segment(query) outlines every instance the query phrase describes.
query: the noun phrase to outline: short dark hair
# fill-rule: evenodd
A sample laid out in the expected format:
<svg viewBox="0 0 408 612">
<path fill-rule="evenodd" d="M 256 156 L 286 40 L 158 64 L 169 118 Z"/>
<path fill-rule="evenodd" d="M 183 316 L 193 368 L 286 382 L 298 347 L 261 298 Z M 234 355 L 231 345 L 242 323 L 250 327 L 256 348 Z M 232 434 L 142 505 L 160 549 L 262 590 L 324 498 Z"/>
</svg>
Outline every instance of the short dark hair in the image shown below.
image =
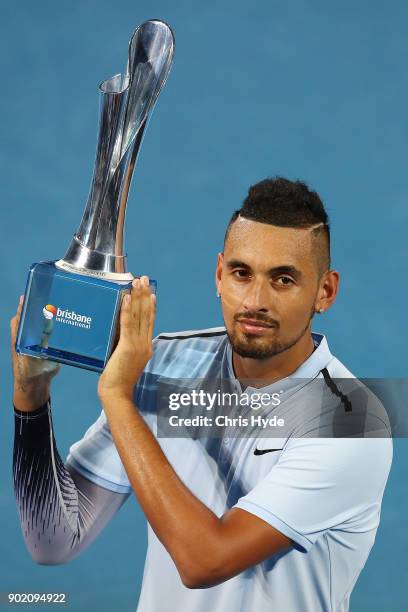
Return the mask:
<svg viewBox="0 0 408 612">
<path fill-rule="evenodd" d="M 225 246 L 231 226 L 239 216 L 251 220 L 281 227 L 302 228 L 308 228 L 318 224 L 312 231 L 319 269 L 319 278 L 330 266 L 330 232 L 329 219 L 322 201 L 317 193 L 309 188 L 307 184 L 299 180 L 294 181 L 278 176 L 273 178 L 267 178 L 251 186 L 241 208 L 233 213 L 226 230 L 224 241 Z"/>
</svg>

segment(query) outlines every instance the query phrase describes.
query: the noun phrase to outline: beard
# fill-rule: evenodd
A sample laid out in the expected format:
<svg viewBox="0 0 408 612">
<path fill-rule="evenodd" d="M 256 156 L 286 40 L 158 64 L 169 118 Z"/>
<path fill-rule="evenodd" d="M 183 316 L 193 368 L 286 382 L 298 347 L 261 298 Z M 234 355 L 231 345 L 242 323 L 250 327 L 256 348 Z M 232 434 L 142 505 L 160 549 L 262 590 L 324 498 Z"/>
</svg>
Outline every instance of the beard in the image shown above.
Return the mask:
<svg viewBox="0 0 408 612">
<path fill-rule="evenodd" d="M 285 351 L 289 349 L 297 343 L 303 336 L 308 329 L 315 312 L 314 307 L 310 313 L 308 322 L 301 331 L 284 341 L 276 337 L 270 339 L 251 334 L 244 333 L 240 334 L 234 330 L 230 333 L 227 329 L 227 335 L 231 344 L 233 351 L 242 357 L 261 360 L 265 360 Z M 259 315 L 253 316 L 246 315 L 247 317 L 262 320 Z M 276 321 L 275 330 L 279 330 L 279 325 Z"/>
</svg>

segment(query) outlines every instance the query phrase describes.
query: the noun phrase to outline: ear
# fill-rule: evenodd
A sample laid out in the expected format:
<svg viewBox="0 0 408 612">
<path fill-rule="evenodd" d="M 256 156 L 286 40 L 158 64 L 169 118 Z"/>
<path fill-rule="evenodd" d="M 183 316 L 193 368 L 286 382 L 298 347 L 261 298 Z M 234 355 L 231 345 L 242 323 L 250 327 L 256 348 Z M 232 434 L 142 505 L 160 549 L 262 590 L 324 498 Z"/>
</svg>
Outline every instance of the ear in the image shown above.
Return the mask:
<svg viewBox="0 0 408 612">
<path fill-rule="evenodd" d="M 318 299 L 316 306 L 316 310 L 323 308 L 324 311 L 327 311 L 334 302 L 336 298 L 338 292 L 339 282 L 340 277 L 338 271 L 334 270 L 329 270 L 324 276 L 322 280 L 319 292 Z"/>
<path fill-rule="evenodd" d="M 215 279 L 217 291 L 219 293 L 221 293 L 221 280 L 223 265 L 224 255 L 222 252 L 218 254 Z"/>
</svg>

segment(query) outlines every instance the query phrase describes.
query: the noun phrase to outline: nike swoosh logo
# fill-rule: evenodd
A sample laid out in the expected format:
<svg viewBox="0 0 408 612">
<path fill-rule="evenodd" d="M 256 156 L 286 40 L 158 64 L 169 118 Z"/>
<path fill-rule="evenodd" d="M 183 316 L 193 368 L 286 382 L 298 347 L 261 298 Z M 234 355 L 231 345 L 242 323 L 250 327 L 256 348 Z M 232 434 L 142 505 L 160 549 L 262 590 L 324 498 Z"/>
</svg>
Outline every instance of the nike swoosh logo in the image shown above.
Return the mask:
<svg viewBox="0 0 408 612">
<path fill-rule="evenodd" d="M 274 452 L 278 451 L 283 450 L 282 448 L 272 449 L 257 449 L 256 447 L 253 454 L 256 455 L 261 455 L 265 454 L 269 452 Z"/>
</svg>

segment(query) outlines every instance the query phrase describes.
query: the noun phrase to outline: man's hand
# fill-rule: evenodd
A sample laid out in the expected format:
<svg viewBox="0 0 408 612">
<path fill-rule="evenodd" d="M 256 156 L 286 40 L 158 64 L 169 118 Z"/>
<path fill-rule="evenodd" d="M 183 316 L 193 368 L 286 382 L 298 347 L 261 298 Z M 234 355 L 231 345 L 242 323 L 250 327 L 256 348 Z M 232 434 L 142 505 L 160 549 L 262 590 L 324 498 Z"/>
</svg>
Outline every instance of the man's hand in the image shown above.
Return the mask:
<svg viewBox="0 0 408 612">
<path fill-rule="evenodd" d="M 43 405 L 49 399 L 51 379 L 60 371 L 60 365 L 47 359 L 36 358 L 18 354 L 15 350 L 15 344 L 24 296 L 23 294 L 20 299 L 16 314 L 10 321 L 11 339 L 11 350 L 14 382 L 13 401 L 15 407 L 20 410 L 29 412 L 33 411 Z"/>
<path fill-rule="evenodd" d="M 122 303 L 120 315 L 120 334 L 118 343 L 105 368 L 99 380 L 98 387 L 98 394 L 101 401 L 111 396 L 132 398 L 134 387 L 153 353 L 152 344 L 152 339 L 155 316 L 156 296 L 151 293 L 148 276 L 144 276 L 139 279 L 133 279 L 131 293 L 125 295 Z"/>
</svg>

